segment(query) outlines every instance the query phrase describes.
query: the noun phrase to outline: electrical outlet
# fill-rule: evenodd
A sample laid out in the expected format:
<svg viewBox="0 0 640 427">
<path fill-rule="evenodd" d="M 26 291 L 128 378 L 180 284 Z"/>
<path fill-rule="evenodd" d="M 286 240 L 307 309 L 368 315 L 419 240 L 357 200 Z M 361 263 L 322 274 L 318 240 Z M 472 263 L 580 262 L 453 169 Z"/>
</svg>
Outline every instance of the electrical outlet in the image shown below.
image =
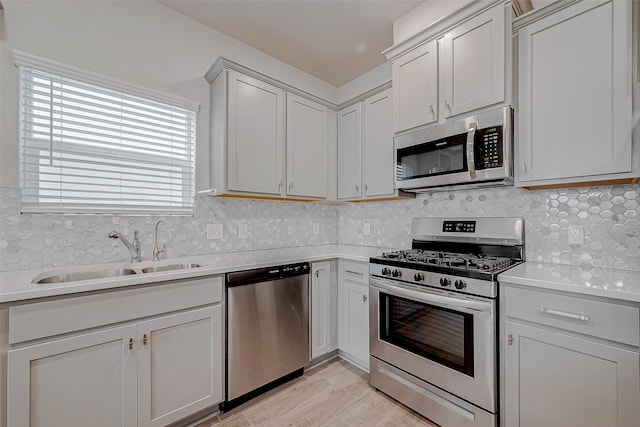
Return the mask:
<svg viewBox="0 0 640 427">
<path fill-rule="evenodd" d="M 239 225 L 238 232 L 238 236 L 240 239 L 244 239 L 248 238 L 248 225 L 245 223 L 240 223 Z"/>
<path fill-rule="evenodd" d="M 313 223 L 312 226 L 312 231 L 314 235 L 318 235 L 319 233 L 319 223 Z"/>
<path fill-rule="evenodd" d="M 371 230 L 370 223 L 364 223 L 363 226 L 363 234 L 365 235 L 369 235 L 371 234 Z"/>
<path fill-rule="evenodd" d="M 207 224 L 207 239 L 212 240 L 219 240 L 223 239 L 223 224 Z"/>
<path fill-rule="evenodd" d="M 584 236 L 583 227 L 578 225 L 568 226 L 568 244 L 573 245 L 584 245 Z"/>
</svg>

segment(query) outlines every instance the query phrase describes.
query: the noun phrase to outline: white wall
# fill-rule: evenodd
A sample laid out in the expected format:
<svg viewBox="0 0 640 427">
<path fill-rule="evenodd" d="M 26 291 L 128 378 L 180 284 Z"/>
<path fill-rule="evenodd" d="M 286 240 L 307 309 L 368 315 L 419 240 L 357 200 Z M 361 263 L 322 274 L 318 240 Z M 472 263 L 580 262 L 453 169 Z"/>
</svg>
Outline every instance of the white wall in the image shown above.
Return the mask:
<svg viewBox="0 0 640 427">
<path fill-rule="evenodd" d="M 393 33 L 394 45 L 398 44 L 418 33 L 436 21 L 450 14 L 472 0 L 425 0 L 424 2 L 394 21 L 393 28 Z"/>
<path fill-rule="evenodd" d="M 342 104 L 382 84 L 389 82 L 391 79 L 391 66 L 390 62 L 386 62 L 360 76 L 348 83 L 338 88 L 338 104 Z"/>
<path fill-rule="evenodd" d="M 0 35 L 0 168 L 0 187 L 17 187 L 19 183 L 18 105 L 17 71 L 13 63 L 13 49 L 132 83 L 163 91 L 199 102 L 201 107 L 198 117 L 197 140 L 197 189 L 208 188 L 209 131 L 208 86 L 203 76 L 216 59 L 221 55 L 331 102 L 337 103 L 337 88 L 159 4 L 150 0 L 122 1 L 117 0 L 67 1 L 3 0 L 5 10 Z"/>
</svg>

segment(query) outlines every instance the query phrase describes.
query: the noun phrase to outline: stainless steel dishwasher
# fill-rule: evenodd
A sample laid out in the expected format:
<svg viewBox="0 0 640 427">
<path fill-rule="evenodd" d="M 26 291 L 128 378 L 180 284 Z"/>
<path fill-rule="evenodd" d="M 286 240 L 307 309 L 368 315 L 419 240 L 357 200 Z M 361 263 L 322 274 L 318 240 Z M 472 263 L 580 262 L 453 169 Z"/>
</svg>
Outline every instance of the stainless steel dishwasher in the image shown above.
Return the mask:
<svg viewBox="0 0 640 427">
<path fill-rule="evenodd" d="M 310 359 L 309 318 L 309 262 L 229 273 L 226 275 L 227 297 L 227 338 L 226 371 L 226 400 L 220 408 L 227 410 L 280 383 L 300 375 Z"/>
</svg>

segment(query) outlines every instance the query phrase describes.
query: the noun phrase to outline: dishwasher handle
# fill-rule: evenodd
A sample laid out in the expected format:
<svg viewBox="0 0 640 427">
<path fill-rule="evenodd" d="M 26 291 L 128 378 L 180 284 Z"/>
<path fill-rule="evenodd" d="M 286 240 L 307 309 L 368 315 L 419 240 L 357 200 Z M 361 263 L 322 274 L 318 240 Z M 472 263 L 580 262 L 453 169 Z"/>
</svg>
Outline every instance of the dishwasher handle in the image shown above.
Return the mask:
<svg viewBox="0 0 640 427">
<path fill-rule="evenodd" d="M 256 269 L 227 273 L 226 278 L 227 287 L 242 286 L 256 283 L 276 280 L 309 274 L 310 270 L 310 264 L 305 262 L 306 263 L 299 263 L 260 268 Z"/>
</svg>

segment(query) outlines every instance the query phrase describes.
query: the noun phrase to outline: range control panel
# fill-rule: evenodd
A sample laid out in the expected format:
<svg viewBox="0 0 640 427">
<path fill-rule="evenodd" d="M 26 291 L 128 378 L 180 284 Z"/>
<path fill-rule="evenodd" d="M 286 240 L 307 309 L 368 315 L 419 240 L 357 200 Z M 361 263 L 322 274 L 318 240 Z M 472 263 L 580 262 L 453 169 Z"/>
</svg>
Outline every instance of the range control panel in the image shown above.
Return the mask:
<svg viewBox="0 0 640 427">
<path fill-rule="evenodd" d="M 454 232 L 471 233 L 475 233 L 476 229 L 476 221 L 443 221 L 443 232 Z"/>
<path fill-rule="evenodd" d="M 477 169 L 485 169 L 501 167 L 503 166 L 503 150 L 502 146 L 503 128 L 501 125 L 477 130 L 475 142 L 476 145 L 475 162 Z"/>
</svg>

